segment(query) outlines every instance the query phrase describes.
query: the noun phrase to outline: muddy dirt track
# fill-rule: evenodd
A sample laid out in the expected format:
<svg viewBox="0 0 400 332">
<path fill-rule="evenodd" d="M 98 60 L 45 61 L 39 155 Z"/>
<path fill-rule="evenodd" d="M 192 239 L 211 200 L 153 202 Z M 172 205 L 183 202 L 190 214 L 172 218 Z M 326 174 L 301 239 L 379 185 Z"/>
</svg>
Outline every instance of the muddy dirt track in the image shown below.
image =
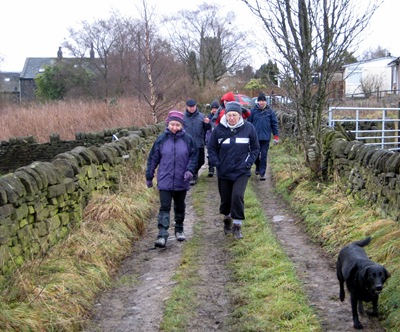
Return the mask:
<svg viewBox="0 0 400 332">
<path fill-rule="evenodd" d="M 134 246 L 132 254 L 123 264 L 112 289 L 104 293 L 96 302 L 93 318 L 85 332 L 160 332 L 159 326 L 162 318 L 164 302 L 168 297 L 175 284 L 171 279 L 179 264 L 184 243 L 177 242 L 173 236 L 169 238 L 166 249 L 153 249 L 157 233 L 155 216 L 149 223 L 149 231 L 145 237 Z M 323 331 L 336 332 L 356 331 L 352 326 L 351 310 L 348 293 L 343 303 L 338 299 L 339 287 L 336 275 L 334 259 L 325 254 L 319 246 L 313 243 L 304 231 L 300 220 L 274 192 L 269 174 L 267 174 L 267 181 L 258 181 L 252 176 L 255 189 L 278 240 L 295 266 L 309 299 L 309 303 L 314 307 L 320 319 Z M 228 317 L 232 310 L 226 291 L 227 285 L 232 287 L 228 271 L 225 266 L 229 257 L 220 244 L 228 240 L 223 233 L 221 220 L 217 205 L 214 209 L 204 208 L 205 214 L 201 219 L 208 221 L 207 227 L 203 227 L 201 236 L 206 244 L 202 249 L 199 274 L 201 281 L 196 291 L 198 294 L 199 308 L 196 316 L 187 332 L 225 331 L 235 331 L 234 327 L 229 325 Z M 190 241 L 193 225 L 198 219 L 192 207 L 192 190 L 188 193 L 185 232 L 188 241 Z M 365 315 L 359 317 L 364 326 L 363 331 L 384 331 L 380 326 L 377 318 L 371 318 Z M 218 203 L 217 178 L 207 178 L 210 201 Z"/>
</svg>

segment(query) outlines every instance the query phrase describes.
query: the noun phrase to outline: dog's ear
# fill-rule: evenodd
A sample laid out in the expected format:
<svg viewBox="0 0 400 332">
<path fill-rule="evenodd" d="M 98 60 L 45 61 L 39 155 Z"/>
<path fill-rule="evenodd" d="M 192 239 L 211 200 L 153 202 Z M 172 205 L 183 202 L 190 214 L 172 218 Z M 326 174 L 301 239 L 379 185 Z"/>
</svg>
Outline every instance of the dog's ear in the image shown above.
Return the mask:
<svg viewBox="0 0 400 332">
<path fill-rule="evenodd" d="M 385 281 L 391 276 L 389 272 L 387 271 L 385 267 L 383 267 L 384 272 L 385 276 Z"/>
</svg>

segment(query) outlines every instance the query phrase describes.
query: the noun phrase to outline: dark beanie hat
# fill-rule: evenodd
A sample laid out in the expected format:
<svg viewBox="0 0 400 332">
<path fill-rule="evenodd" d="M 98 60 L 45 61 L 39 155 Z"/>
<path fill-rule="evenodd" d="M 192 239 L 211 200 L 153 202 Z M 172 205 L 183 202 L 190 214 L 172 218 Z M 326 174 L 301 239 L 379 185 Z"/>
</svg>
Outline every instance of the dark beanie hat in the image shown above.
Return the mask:
<svg viewBox="0 0 400 332">
<path fill-rule="evenodd" d="M 210 105 L 211 110 L 212 109 L 215 108 L 219 108 L 220 104 L 219 104 L 218 100 L 214 100 Z"/>
<path fill-rule="evenodd" d="M 171 110 L 168 114 L 166 121 L 167 125 L 170 121 L 177 121 L 181 123 L 182 124 L 184 123 L 183 119 L 184 117 L 183 113 L 177 110 Z"/>
<path fill-rule="evenodd" d="M 194 99 L 190 99 L 186 101 L 186 105 L 189 106 L 195 106 L 196 105 L 196 101 Z"/>
<path fill-rule="evenodd" d="M 241 106 L 238 102 L 234 101 L 230 102 L 229 101 L 226 105 L 225 113 L 232 112 L 232 111 L 237 112 L 241 115 L 242 115 L 242 110 Z"/>
<path fill-rule="evenodd" d="M 262 92 L 260 92 L 257 98 L 257 101 L 267 101 L 266 95 Z"/>
</svg>

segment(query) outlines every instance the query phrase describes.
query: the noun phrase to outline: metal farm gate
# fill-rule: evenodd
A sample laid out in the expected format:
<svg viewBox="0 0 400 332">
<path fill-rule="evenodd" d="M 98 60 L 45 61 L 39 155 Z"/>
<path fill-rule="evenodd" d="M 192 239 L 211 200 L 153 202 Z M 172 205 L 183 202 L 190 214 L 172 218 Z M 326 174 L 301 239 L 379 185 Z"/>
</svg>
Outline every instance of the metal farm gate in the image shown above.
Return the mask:
<svg viewBox="0 0 400 332">
<path fill-rule="evenodd" d="M 400 150 L 400 108 L 371 108 L 343 107 L 330 107 L 328 125 L 334 129 L 336 123 L 339 123 L 345 130 L 354 134 L 356 139 L 366 144 L 376 146 L 382 149 L 392 150 L 395 151 Z"/>
</svg>

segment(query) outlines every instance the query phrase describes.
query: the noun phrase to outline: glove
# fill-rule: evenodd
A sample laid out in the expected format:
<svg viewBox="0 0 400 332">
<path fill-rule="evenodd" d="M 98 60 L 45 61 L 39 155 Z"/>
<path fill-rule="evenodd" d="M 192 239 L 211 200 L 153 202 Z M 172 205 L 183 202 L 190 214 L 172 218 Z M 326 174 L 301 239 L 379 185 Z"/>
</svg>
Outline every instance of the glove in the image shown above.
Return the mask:
<svg viewBox="0 0 400 332">
<path fill-rule="evenodd" d="M 185 181 L 189 181 L 193 178 L 193 174 L 189 171 L 186 171 L 184 174 L 184 179 Z"/>
<path fill-rule="evenodd" d="M 274 145 L 280 144 L 279 143 L 279 137 L 275 135 L 274 136 Z"/>
<path fill-rule="evenodd" d="M 152 180 L 146 180 L 146 184 L 148 188 L 152 188 L 153 187 L 153 183 Z"/>
</svg>

